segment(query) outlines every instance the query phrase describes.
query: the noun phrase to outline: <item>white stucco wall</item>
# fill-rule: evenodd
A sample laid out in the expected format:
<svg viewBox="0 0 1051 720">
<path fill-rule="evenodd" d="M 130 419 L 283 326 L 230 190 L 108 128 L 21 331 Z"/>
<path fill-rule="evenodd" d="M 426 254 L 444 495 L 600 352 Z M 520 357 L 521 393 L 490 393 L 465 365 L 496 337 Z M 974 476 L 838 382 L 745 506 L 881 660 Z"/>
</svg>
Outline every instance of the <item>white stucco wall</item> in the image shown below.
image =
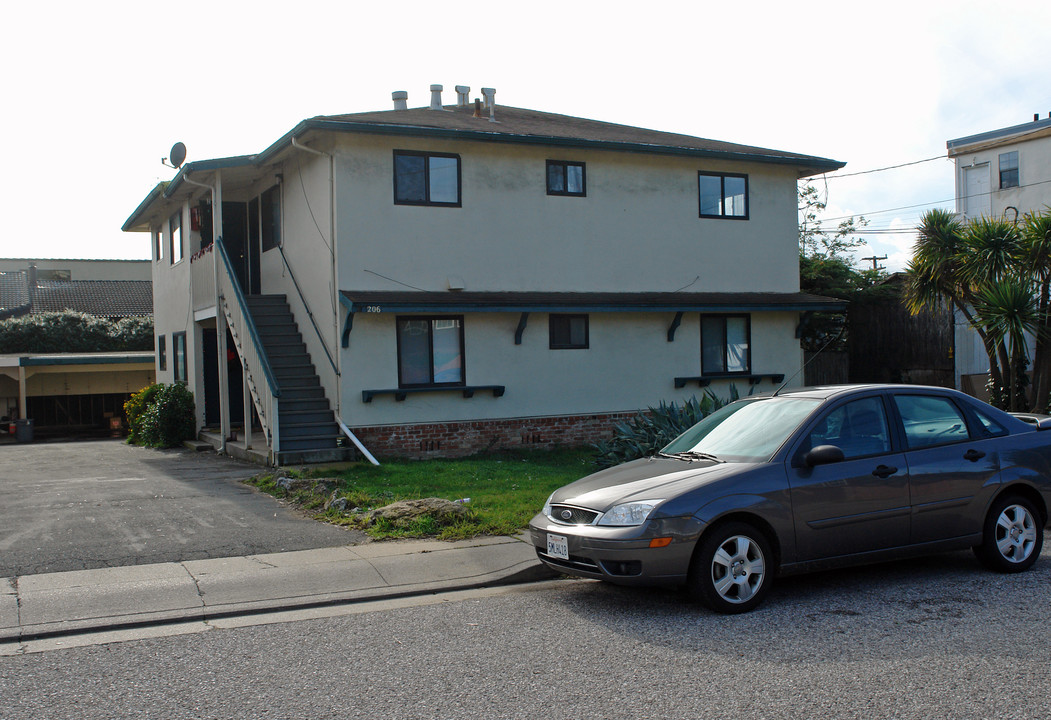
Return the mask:
<svg viewBox="0 0 1051 720">
<path fill-rule="evenodd" d="M 796 178 L 791 169 L 776 166 L 586 150 L 352 135 L 339 138 L 337 157 L 340 266 L 340 284 L 343 289 L 399 290 L 409 285 L 427 290 L 446 290 L 449 276 L 462 278 L 466 291 L 674 291 L 689 285 L 690 291 L 798 291 Z M 395 205 L 393 201 L 393 151 L 397 149 L 455 153 L 461 155 L 462 208 Z M 698 218 L 698 175 L 700 171 L 748 173 L 749 220 Z M 545 180 L 546 159 L 586 162 L 587 197 L 547 196 Z"/>
<path fill-rule="evenodd" d="M 1044 211 L 1051 203 L 1051 169 L 1051 134 L 1046 131 L 1029 136 L 1023 136 L 1013 140 L 1009 139 L 999 144 L 978 144 L 973 149 L 963 148 L 955 158 L 957 212 L 963 213 L 965 209 L 966 182 L 965 174 L 969 168 L 977 168 L 979 172 L 988 173 L 991 216 L 995 218 L 1005 217 L 1004 213 L 1009 208 L 1016 208 L 1020 216 L 1031 211 Z M 999 155 L 1013 151 L 1018 151 L 1019 186 L 999 190 Z M 1010 220 L 1014 220 L 1014 211 L 1009 211 L 1006 217 Z"/>
<path fill-rule="evenodd" d="M 411 394 L 402 402 L 389 395 L 376 396 L 369 404 L 362 401 L 361 390 L 398 387 L 395 315 L 360 315 L 355 319 L 349 350 L 345 350 L 343 416 L 346 423 L 355 426 L 632 411 L 670 400 L 681 401 L 704 392 L 695 382 L 682 389 L 674 389 L 674 377 L 700 376 L 700 321 L 697 312 L 685 315 L 672 343 L 667 341 L 667 332 L 675 313 L 591 313 L 588 349 L 549 350 L 548 313 L 531 313 L 520 346 L 513 343 L 520 315 L 516 313 L 468 314 L 464 316 L 465 374 L 467 385 L 506 385 L 505 396 L 496 399 L 486 390 L 467 400 L 457 391 Z M 752 313 L 752 373 L 794 373 L 801 365 L 802 351 L 794 334 L 796 317 L 791 313 Z M 714 380 L 710 389 L 719 397 L 728 398 L 731 382 L 742 396 L 749 394 L 748 378 Z M 770 390 L 776 387 L 767 379 L 758 389 Z M 800 377 L 790 383 L 800 385 Z"/>
</svg>

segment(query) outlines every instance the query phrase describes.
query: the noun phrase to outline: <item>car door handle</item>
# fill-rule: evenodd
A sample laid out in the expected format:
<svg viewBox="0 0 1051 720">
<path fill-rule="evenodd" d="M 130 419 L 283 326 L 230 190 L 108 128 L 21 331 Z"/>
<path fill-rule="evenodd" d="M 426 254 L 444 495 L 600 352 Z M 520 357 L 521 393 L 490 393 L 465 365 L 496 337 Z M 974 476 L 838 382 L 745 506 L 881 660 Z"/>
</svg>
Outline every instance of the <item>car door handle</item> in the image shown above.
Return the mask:
<svg viewBox="0 0 1051 720">
<path fill-rule="evenodd" d="M 882 478 L 889 477 L 899 470 L 895 467 L 880 464 L 876 469 L 872 471 L 872 475 Z"/>
<path fill-rule="evenodd" d="M 963 456 L 967 461 L 975 462 L 986 456 L 986 453 L 984 452 L 972 449 L 969 449 Z"/>
</svg>

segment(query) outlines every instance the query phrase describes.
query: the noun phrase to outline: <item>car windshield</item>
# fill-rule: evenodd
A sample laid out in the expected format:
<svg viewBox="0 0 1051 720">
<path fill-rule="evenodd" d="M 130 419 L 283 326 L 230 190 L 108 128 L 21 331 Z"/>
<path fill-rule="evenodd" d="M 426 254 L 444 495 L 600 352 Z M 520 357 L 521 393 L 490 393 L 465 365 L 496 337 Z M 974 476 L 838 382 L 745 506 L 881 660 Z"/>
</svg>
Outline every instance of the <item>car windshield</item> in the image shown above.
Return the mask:
<svg viewBox="0 0 1051 720">
<path fill-rule="evenodd" d="M 664 454 L 697 457 L 701 454 L 730 462 L 766 462 L 822 401 L 818 399 L 789 397 L 771 397 L 739 401 L 726 406 L 713 413 L 686 431 L 663 449 Z"/>
</svg>

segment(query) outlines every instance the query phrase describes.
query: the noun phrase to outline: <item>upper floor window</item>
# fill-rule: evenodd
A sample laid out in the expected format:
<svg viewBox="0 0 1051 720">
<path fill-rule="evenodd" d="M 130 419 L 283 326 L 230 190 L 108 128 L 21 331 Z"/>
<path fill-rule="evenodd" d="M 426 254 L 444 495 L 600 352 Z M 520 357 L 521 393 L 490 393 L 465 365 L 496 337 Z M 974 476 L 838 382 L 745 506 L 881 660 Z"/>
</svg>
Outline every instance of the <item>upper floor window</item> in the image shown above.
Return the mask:
<svg viewBox="0 0 1051 720">
<path fill-rule="evenodd" d="M 449 206 L 454 207 L 461 206 L 460 194 L 461 186 L 460 159 L 458 155 L 448 154 L 401 151 L 394 151 L 394 198 L 396 204 Z"/>
<path fill-rule="evenodd" d="M 1019 186 L 1019 175 L 1018 152 L 1016 151 L 999 154 L 999 188 L 1002 189 Z"/>
<path fill-rule="evenodd" d="M 154 251 L 155 260 L 160 261 L 163 257 L 163 233 L 162 229 L 158 228 L 153 231 Z"/>
<path fill-rule="evenodd" d="M 461 385 L 465 383 L 463 321 L 462 316 L 444 317 L 399 317 L 397 321 L 398 363 L 399 387 L 422 387 L 442 385 Z"/>
<path fill-rule="evenodd" d="M 699 172 L 699 217 L 741 219 L 748 219 L 748 180 L 747 175 Z"/>
<path fill-rule="evenodd" d="M 549 318 L 549 349 L 587 349 L 589 345 L 589 316 L 585 314 L 551 314 Z"/>
<path fill-rule="evenodd" d="M 159 335 L 157 339 L 157 347 L 158 367 L 160 371 L 166 371 L 167 367 L 166 336 L 164 335 Z"/>
<path fill-rule="evenodd" d="M 181 210 L 171 216 L 169 220 L 169 254 L 171 265 L 180 262 L 183 258 L 183 246 L 181 226 Z"/>
<path fill-rule="evenodd" d="M 575 196 L 586 196 L 585 164 L 581 162 L 575 162 L 547 160 L 547 195 Z"/>
<path fill-rule="evenodd" d="M 702 375 L 739 374 L 750 374 L 750 317 L 746 315 L 703 315 L 701 319 Z"/>
</svg>

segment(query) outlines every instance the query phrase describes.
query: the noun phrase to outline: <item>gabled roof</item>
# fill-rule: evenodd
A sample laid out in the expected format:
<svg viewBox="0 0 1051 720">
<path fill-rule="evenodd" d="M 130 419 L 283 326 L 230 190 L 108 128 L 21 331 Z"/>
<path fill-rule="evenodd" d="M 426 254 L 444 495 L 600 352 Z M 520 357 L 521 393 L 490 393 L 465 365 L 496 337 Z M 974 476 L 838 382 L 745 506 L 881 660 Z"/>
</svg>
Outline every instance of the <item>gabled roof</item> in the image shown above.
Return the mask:
<svg viewBox="0 0 1051 720">
<path fill-rule="evenodd" d="M 840 169 L 845 163 L 824 158 L 726 142 L 509 106 L 496 106 L 494 113 L 496 122 L 489 122 L 488 111 L 483 111 L 483 117 L 476 117 L 472 106 L 447 106 L 440 111 L 420 108 L 315 117 L 300 124 L 290 135 L 311 129 L 323 129 L 336 131 L 460 138 L 498 142 L 598 148 L 618 151 L 703 157 L 798 166 L 804 175 Z M 259 156 L 264 158 L 291 141 L 287 135 Z"/>
<path fill-rule="evenodd" d="M 38 280 L 32 299 L 32 313 L 73 310 L 100 317 L 114 318 L 129 317 L 147 317 L 153 314 L 152 281 L 120 280 L 60 281 L 54 280 Z"/>
<path fill-rule="evenodd" d="M 623 152 L 692 157 L 782 165 L 796 168 L 798 178 L 841 169 L 846 163 L 825 158 L 744 145 L 533 110 L 496 105 L 494 122 L 489 121 L 488 110 L 483 111 L 484 117 L 474 117 L 474 106 L 447 106 L 440 110 L 419 108 L 321 116 L 304 120 L 261 153 L 187 163 L 170 182 L 159 184 L 148 194 L 122 226 L 123 231 L 143 230 L 143 216 L 156 200 L 173 196 L 192 172 L 266 165 L 272 162 L 296 140 L 312 132 L 339 132 L 453 139 L 550 146 L 598 149 Z"/>
</svg>

